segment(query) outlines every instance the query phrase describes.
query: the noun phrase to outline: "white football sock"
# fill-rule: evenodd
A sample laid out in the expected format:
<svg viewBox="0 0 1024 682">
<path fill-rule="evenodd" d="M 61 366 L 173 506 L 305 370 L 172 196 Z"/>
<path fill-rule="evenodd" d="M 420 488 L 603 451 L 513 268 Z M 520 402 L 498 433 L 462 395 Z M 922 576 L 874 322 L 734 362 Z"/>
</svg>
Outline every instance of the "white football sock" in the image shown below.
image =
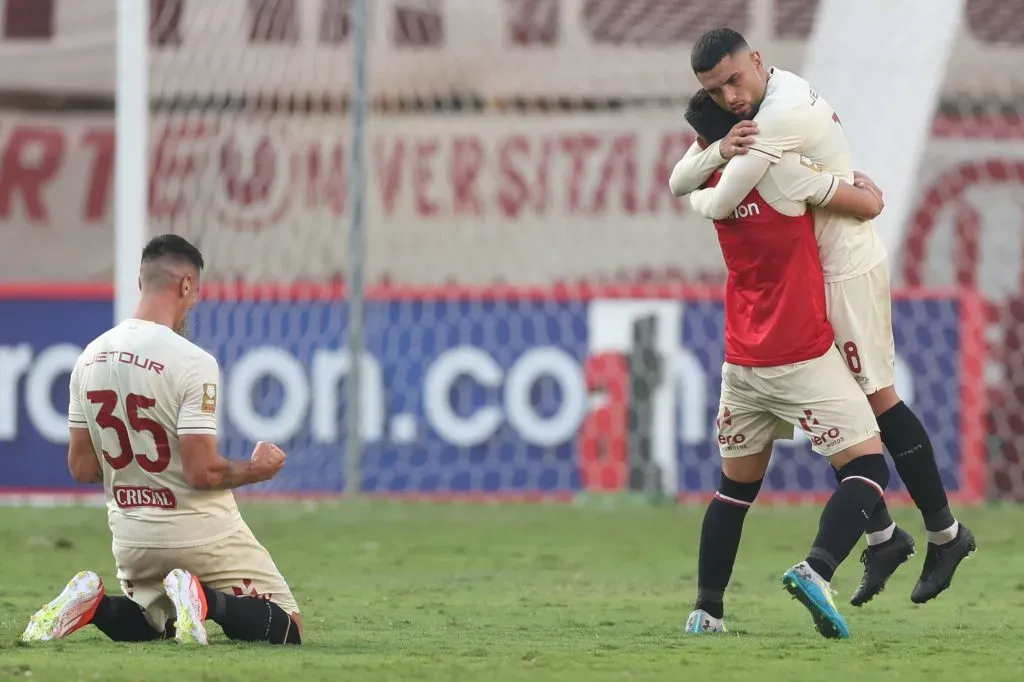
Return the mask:
<svg viewBox="0 0 1024 682">
<path fill-rule="evenodd" d="M 866 534 L 868 546 L 873 546 L 881 544 L 891 539 L 896 528 L 895 521 L 890 526 L 882 530 Z"/>
<path fill-rule="evenodd" d="M 826 580 L 818 573 L 813 569 L 807 561 L 804 561 L 797 565 L 804 568 L 817 580 L 821 582 L 830 587 L 830 582 Z"/>
<path fill-rule="evenodd" d="M 958 521 L 954 520 L 953 524 L 946 529 L 939 531 L 927 531 L 927 538 L 929 543 L 939 545 L 945 544 L 954 540 L 957 536 L 959 528 L 959 524 Z"/>
</svg>

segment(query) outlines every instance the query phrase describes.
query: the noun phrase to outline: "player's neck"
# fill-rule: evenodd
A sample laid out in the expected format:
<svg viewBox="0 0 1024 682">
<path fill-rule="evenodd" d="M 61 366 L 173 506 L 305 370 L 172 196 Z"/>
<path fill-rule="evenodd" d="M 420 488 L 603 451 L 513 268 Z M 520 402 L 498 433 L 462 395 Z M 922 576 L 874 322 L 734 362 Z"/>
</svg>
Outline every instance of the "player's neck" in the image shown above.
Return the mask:
<svg viewBox="0 0 1024 682">
<path fill-rule="evenodd" d="M 169 310 L 168 306 L 160 302 L 143 298 L 139 303 L 132 314 L 132 318 L 155 323 L 165 326 L 173 330 L 176 324 L 175 315 Z"/>
</svg>

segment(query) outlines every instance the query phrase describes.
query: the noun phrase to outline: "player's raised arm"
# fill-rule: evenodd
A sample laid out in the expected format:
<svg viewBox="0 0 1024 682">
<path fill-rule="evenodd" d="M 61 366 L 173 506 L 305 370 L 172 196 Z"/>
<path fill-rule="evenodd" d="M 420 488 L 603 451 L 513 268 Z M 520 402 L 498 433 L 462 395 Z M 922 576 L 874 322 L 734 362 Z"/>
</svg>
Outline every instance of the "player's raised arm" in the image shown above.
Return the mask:
<svg viewBox="0 0 1024 682">
<path fill-rule="evenodd" d="M 70 377 L 70 394 L 68 414 L 69 438 L 68 461 L 68 467 L 73 479 L 80 483 L 98 483 L 103 481 L 102 466 L 94 447 L 81 400 L 79 372 L 77 362 Z"/>
<path fill-rule="evenodd" d="M 205 354 L 197 359 L 195 366 L 187 378 L 177 424 L 177 428 L 183 475 L 188 485 L 199 490 L 225 490 L 271 479 L 284 463 L 284 454 L 274 446 L 262 443 L 258 444 L 251 460 L 247 462 L 227 459 L 219 453 L 217 438 L 216 411 L 219 382 L 219 368 L 215 359 Z"/>
<path fill-rule="evenodd" d="M 721 179 L 715 187 L 698 190 L 690 195 L 691 207 L 699 213 L 713 220 L 723 219 L 729 216 L 741 202 L 754 188 L 771 166 L 770 162 L 758 156 L 749 154 L 735 157 L 726 166 Z"/>
</svg>

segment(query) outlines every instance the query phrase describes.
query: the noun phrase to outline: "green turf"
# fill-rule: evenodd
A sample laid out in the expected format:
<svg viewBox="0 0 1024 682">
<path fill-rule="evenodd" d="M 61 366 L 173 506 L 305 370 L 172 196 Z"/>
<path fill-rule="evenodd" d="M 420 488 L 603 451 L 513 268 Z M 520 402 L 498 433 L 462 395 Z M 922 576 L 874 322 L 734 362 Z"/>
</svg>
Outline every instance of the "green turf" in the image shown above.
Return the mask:
<svg viewBox="0 0 1024 682">
<path fill-rule="evenodd" d="M 102 575 L 113 593 L 118 593 L 102 509 L 0 509 L 0 679 L 73 680 L 295 680 L 383 681 L 398 680 L 580 680 L 695 680 L 751 682 L 849 680 L 995 681 L 1024 679 L 1024 651 L 1017 626 L 1024 601 L 1023 510 L 1013 507 L 965 511 L 981 548 L 962 568 L 951 590 L 927 606 L 913 606 L 908 597 L 921 565 L 922 551 L 898 572 L 886 592 L 861 610 L 845 605 L 854 640 L 826 642 L 813 631 L 809 616 L 779 588 L 779 574 L 802 556 L 817 526 L 816 508 L 760 508 L 750 514 L 727 606 L 731 635 L 685 639 L 680 632 L 693 598 L 700 508 L 497 507 L 366 504 L 276 505 L 245 507 L 245 515 L 289 581 L 305 616 L 306 642 L 301 648 L 230 644 L 211 623 L 211 647 L 182 649 L 170 641 L 129 646 L 110 643 L 91 626 L 60 642 L 22 647 L 16 641 L 31 611 L 50 599 L 74 572 L 89 567 Z M 860 574 L 855 555 L 835 578 L 844 605 Z M 915 513 L 901 510 L 899 517 L 923 541 Z"/>
</svg>

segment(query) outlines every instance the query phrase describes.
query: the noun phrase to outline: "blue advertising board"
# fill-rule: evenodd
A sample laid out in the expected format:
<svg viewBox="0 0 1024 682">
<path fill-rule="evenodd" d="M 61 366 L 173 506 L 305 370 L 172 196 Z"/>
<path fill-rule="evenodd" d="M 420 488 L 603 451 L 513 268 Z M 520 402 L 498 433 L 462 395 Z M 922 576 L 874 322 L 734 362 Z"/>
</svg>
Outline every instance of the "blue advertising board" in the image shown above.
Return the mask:
<svg viewBox="0 0 1024 682">
<path fill-rule="evenodd" d="M 723 359 L 723 306 L 715 295 L 688 300 L 517 298 L 479 300 L 391 298 L 366 303 L 366 351 L 360 407 L 363 442 L 360 489 L 371 494 L 418 495 L 569 495 L 596 485 L 581 457 L 585 439 L 605 428 L 617 439 L 624 434 L 595 416 L 615 395 L 594 373 L 601 370 L 595 358 L 631 354 L 636 320 L 652 319 L 661 375 L 653 400 L 650 453 L 666 480 L 662 490 L 684 497 L 712 492 L 718 484 L 718 446 L 714 427 Z M 220 424 L 221 448 L 228 457 L 247 457 L 257 439 L 275 441 L 289 453 L 288 464 L 274 480 L 257 487 L 261 491 L 296 495 L 344 492 L 348 355 L 346 351 L 347 308 L 343 300 L 251 302 L 201 301 L 193 315 L 193 340 L 216 356 L 222 366 Z M 0 298 L 0 318 L 15 322 L 0 329 L 0 490 L 61 490 L 75 487 L 66 470 L 68 375 L 78 351 L 109 326 L 113 306 L 106 300 Z M 959 425 L 973 418 L 974 401 L 964 401 L 978 377 L 963 360 L 966 328 L 961 298 L 931 296 L 893 301 L 898 388 L 928 428 L 945 483 L 951 491 L 972 494 L 966 472 L 975 453 Z M 834 484 L 826 466 L 801 438 L 779 443 L 764 489 L 769 492 L 812 496 L 828 492 Z"/>
</svg>

